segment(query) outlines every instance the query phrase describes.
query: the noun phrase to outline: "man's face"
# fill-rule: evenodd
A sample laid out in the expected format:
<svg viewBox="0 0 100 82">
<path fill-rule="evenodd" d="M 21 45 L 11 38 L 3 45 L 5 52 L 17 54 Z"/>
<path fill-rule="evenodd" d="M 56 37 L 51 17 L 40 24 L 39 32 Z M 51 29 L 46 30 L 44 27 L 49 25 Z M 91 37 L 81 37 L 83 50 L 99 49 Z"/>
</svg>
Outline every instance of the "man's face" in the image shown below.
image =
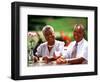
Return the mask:
<svg viewBox="0 0 100 82">
<path fill-rule="evenodd" d="M 54 45 L 55 37 L 55 36 L 51 29 L 47 29 L 44 33 L 45 38 L 48 43 L 52 45 L 53 43 Z"/>
<path fill-rule="evenodd" d="M 81 41 L 84 35 L 84 33 L 83 29 L 79 26 L 77 26 L 74 30 L 73 34 L 74 38 L 76 41 L 77 42 Z"/>
</svg>

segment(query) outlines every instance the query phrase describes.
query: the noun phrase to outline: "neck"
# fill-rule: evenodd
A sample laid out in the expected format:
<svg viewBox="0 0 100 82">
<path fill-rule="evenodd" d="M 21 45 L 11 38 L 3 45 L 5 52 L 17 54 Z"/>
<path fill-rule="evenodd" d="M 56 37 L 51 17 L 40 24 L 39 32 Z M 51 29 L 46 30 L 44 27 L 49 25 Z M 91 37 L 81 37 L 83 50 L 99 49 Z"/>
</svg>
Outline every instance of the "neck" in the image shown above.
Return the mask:
<svg viewBox="0 0 100 82">
<path fill-rule="evenodd" d="M 53 46 L 55 43 L 55 41 L 51 42 L 48 42 L 49 47 L 50 46 Z"/>
<path fill-rule="evenodd" d="M 48 45 L 48 47 L 53 47 L 55 45 Z"/>
<path fill-rule="evenodd" d="M 78 41 L 76 41 L 76 43 L 80 42 L 83 38 L 82 38 Z"/>
</svg>

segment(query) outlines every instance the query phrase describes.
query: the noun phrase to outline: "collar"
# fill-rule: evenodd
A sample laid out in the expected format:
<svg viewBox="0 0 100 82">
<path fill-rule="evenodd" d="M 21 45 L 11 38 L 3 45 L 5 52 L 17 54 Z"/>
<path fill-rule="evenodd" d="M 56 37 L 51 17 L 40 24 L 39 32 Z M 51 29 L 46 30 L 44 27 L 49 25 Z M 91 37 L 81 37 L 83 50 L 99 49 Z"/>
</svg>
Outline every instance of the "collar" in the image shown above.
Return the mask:
<svg viewBox="0 0 100 82">
<path fill-rule="evenodd" d="M 78 45 L 82 44 L 84 40 L 84 37 L 82 40 L 78 42 Z"/>
<path fill-rule="evenodd" d="M 54 45 L 51 46 L 55 46 L 57 42 L 57 41 L 56 39 Z M 47 46 L 48 46 L 47 43 L 48 42 L 45 42 Z"/>
</svg>

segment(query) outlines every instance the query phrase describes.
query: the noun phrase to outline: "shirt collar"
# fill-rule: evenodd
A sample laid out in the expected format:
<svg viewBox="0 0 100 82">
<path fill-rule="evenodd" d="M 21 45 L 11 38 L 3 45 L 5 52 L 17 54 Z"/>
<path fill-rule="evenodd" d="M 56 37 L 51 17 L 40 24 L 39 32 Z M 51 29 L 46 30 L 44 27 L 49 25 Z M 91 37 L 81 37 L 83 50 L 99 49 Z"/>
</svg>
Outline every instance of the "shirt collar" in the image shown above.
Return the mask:
<svg viewBox="0 0 100 82">
<path fill-rule="evenodd" d="M 82 40 L 78 42 L 78 45 L 82 44 L 84 40 L 84 37 Z"/>
<path fill-rule="evenodd" d="M 57 42 L 57 41 L 56 39 L 54 45 L 55 46 Z M 47 42 L 45 42 L 45 43 L 47 47 Z"/>
</svg>

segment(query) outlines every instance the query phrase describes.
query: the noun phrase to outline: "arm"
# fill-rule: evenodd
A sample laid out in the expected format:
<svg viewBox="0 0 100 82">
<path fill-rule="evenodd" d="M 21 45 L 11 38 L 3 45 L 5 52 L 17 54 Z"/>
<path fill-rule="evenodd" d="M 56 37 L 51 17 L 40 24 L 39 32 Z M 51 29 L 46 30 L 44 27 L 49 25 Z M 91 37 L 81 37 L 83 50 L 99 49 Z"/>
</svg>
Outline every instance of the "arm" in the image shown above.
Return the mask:
<svg viewBox="0 0 100 82">
<path fill-rule="evenodd" d="M 39 61 L 39 58 L 41 55 L 40 56 L 41 52 L 41 45 L 37 47 L 37 50 L 32 59 L 33 59 L 34 63 L 35 62 Z"/>
<path fill-rule="evenodd" d="M 60 58 L 62 55 L 57 56 L 55 55 L 51 58 L 47 58 L 51 61 L 54 61 Z"/>
<path fill-rule="evenodd" d="M 34 62 L 34 63 L 38 61 L 39 59 L 39 57 L 35 55 L 35 56 L 32 57 L 32 59 Z"/>
<path fill-rule="evenodd" d="M 57 59 L 56 62 L 58 64 L 82 64 L 85 59 L 83 57 L 77 58 L 67 59 L 60 57 L 62 58 Z"/>
<path fill-rule="evenodd" d="M 70 59 L 66 59 L 66 61 L 70 64 L 81 64 L 85 62 L 86 64 L 87 62 L 88 58 L 87 60 L 88 52 L 88 46 L 87 45 L 83 47 L 79 56 L 81 57 L 79 57 Z"/>
<path fill-rule="evenodd" d="M 46 56 L 44 57 L 43 58 L 43 59 L 45 62 L 46 63 L 53 61 L 55 61 L 61 57 L 61 55 L 59 56 L 54 56 L 50 58 Z"/>
<path fill-rule="evenodd" d="M 66 62 L 70 64 L 82 64 L 83 62 L 89 60 L 87 59 L 88 53 L 88 45 L 87 44 L 83 44 L 85 45 L 81 47 L 80 52 L 81 53 L 79 53 L 77 58 L 66 59 Z"/>
<path fill-rule="evenodd" d="M 83 60 L 84 61 L 86 60 L 82 57 L 78 58 L 66 59 L 66 62 L 69 64 L 82 64 Z"/>
</svg>

